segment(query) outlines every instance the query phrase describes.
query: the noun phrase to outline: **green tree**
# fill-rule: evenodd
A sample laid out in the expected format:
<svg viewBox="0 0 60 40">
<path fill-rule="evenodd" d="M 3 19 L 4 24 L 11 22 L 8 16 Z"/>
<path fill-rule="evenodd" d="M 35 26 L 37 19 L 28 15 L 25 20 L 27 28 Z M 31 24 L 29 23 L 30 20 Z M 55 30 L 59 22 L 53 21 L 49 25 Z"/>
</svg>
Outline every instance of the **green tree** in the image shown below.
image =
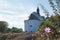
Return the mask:
<svg viewBox="0 0 60 40">
<path fill-rule="evenodd" d="M 4 33 L 7 32 L 7 28 L 8 24 L 6 21 L 0 21 L 0 32 Z"/>
<path fill-rule="evenodd" d="M 13 33 L 16 33 L 17 32 L 17 28 L 16 27 L 12 27 L 12 29 L 11 29 Z"/>
<path fill-rule="evenodd" d="M 7 29 L 7 33 L 12 32 L 12 30 L 13 29 L 9 28 Z"/>
<path fill-rule="evenodd" d="M 24 31 L 20 28 L 21 29 L 19 29 L 15 27 L 12 27 L 11 31 L 14 33 L 19 33 Z"/>
<path fill-rule="evenodd" d="M 18 33 L 23 32 L 22 28 L 18 29 L 17 30 Z"/>
</svg>

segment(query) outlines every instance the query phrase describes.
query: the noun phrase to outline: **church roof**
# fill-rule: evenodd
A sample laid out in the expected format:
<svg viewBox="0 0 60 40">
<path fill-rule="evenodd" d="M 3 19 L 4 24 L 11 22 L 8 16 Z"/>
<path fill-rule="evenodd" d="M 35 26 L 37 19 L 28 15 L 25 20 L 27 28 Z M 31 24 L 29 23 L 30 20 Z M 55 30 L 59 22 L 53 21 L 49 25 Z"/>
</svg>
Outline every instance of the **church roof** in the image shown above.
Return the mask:
<svg viewBox="0 0 60 40">
<path fill-rule="evenodd" d="M 39 15 L 35 12 L 34 12 L 30 15 L 29 19 L 40 20 L 40 15 Z"/>
<path fill-rule="evenodd" d="M 32 12 L 29 18 L 29 20 L 43 20 L 44 18 L 44 16 L 40 16 L 39 9 L 37 7 L 37 12 Z"/>
</svg>

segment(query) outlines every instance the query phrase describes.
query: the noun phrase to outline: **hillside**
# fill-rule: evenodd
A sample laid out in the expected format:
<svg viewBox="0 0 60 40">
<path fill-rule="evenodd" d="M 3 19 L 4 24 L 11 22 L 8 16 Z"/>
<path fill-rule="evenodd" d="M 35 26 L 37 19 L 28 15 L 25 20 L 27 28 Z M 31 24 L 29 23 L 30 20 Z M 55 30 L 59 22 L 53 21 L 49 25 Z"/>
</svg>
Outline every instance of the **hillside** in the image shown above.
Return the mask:
<svg viewBox="0 0 60 40">
<path fill-rule="evenodd" d="M 50 17 L 46 20 L 42 22 L 41 21 L 41 25 L 38 30 L 39 32 L 37 33 L 41 36 L 39 37 L 42 38 L 46 40 L 56 40 L 54 39 L 58 40 L 59 39 L 60 40 L 59 37 L 60 39 L 60 15 L 58 14 L 56 14 Z"/>
</svg>

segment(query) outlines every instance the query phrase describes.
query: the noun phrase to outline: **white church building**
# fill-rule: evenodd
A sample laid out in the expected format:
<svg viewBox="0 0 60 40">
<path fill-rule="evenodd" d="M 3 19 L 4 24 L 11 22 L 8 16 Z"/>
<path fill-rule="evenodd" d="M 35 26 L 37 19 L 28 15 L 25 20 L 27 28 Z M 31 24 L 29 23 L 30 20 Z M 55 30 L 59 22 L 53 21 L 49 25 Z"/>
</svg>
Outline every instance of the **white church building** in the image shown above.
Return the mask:
<svg viewBox="0 0 60 40">
<path fill-rule="evenodd" d="M 30 16 L 29 15 L 29 19 L 24 21 L 25 25 L 25 32 L 36 32 L 40 25 L 41 21 L 45 20 L 44 16 L 41 16 L 39 12 L 39 8 L 38 7 L 36 12 L 32 12 Z"/>
</svg>

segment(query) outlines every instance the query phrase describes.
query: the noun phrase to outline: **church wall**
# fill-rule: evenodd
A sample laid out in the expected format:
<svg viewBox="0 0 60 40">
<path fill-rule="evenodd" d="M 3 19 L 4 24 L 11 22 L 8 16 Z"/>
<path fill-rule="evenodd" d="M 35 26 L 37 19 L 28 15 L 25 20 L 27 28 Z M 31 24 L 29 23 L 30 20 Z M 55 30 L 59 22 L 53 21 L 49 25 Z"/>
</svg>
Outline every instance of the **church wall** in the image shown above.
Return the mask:
<svg viewBox="0 0 60 40">
<path fill-rule="evenodd" d="M 38 20 L 25 20 L 25 31 L 30 32 L 36 32 L 38 27 L 40 26 L 40 21 Z"/>
</svg>

